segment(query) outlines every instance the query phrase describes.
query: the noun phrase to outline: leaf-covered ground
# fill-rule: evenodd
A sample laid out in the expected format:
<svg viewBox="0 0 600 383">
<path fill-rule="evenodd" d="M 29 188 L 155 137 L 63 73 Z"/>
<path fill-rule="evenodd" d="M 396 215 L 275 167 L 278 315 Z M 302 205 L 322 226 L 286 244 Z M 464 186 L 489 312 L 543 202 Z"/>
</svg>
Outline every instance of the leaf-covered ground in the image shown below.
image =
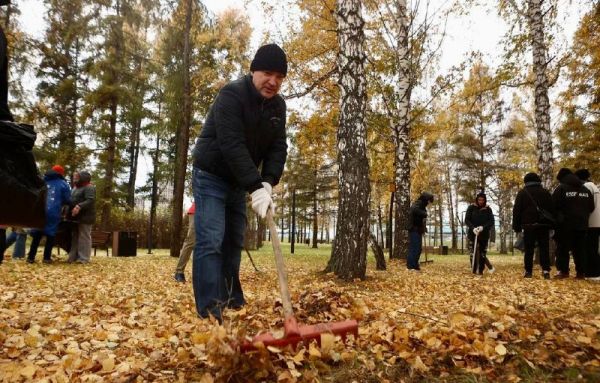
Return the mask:
<svg viewBox="0 0 600 383">
<path fill-rule="evenodd" d="M 389 262 L 387 271 L 375 271 L 373 262 L 369 263 L 368 280 L 347 284 L 320 273 L 328 259 L 330 249 L 325 246 L 316 251 L 299 245 L 296 256 L 286 255 L 292 297 L 299 321 L 304 324 L 358 318 L 360 338 L 343 343 L 325 335 L 319 348 L 315 343 L 294 350 L 270 348 L 244 355 L 235 350 L 235 342 L 260 330 L 281 331 L 282 321 L 276 274 L 269 246 L 252 254 L 261 273 L 255 272 L 244 254 L 241 278 L 248 303 L 244 310 L 227 312 L 224 326 L 196 318 L 191 283 L 179 284 L 172 279 L 176 261 L 163 251 L 151 256 L 141 250 L 135 258 L 94 257 L 90 265 L 69 265 L 62 259 L 51 265 L 26 263 L 8 259 L 0 267 L 0 381 L 26 381 L 202 381 L 280 381 L 398 382 L 435 381 L 477 382 L 494 381 L 600 381 L 600 284 L 577 280 L 542 280 L 539 270 L 531 281 L 522 278 L 520 256 L 491 256 L 498 272 L 478 278 L 468 273 L 467 256 L 438 256 L 419 273 L 408 272 L 400 262 Z M 190 264 L 185 276 L 191 280 Z"/>
</svg>

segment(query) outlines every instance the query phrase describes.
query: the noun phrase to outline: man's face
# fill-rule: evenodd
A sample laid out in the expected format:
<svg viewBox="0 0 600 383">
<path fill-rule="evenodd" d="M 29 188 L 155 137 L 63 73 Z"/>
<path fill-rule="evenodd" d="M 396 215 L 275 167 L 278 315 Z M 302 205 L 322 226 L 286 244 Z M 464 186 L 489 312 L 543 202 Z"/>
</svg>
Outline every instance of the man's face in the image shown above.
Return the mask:
<svg viewBox="0 0 600 383">
<path fill-rule="evenodd" d="M 478 206 L 481 207 L 485 206 L 485 199 L 482 197 L 477 197 L 476 201 Z"/>
<path fill-rule="evenodd" d="M 79 173 L 75 172 L 76 173 L 73 173 L 72 177 L 73 183 L 75 183 L 79 182 L 80 177 Z"/>
<path fill-rule="evenodd" d="M 269 99 L 277 95 L 280 89 L 282 83 L 286 76 L 278 72 L 264 71 L 253 71 L 252 74 L 252 80 L 255 87 L 262 97 Z"/>
</svg>

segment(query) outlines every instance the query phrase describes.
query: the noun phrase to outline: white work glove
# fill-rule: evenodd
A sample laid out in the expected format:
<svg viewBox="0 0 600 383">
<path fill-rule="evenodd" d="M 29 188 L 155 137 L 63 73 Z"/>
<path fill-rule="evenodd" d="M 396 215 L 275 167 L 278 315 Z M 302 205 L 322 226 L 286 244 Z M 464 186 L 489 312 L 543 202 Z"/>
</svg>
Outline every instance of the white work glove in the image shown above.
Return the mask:
<svg viewBox="0 0 600 383">
<path fill-rule="evenodd" d="M 272 196 L 272 185 L 270 183 L 266 182 L 262 182 L 263 187 L 266 189 L 269 194 L 269 196 Z"/>
<path fill-rule="evenodd" d="M 483 230 L 483 227 L 481 226 L 474 228 L 473 231 L 474 234 L 477 235 Z"/>
<path fill-rule="evenodd" d="M 251 202 L 252 208 L 261 218 L 265 218 L 268 209 L 272 206 L 273 202 L 271 197 L 267 188 L 263 187 L 254 191 L 251 195 L 252 200 Z"/>
</svg>

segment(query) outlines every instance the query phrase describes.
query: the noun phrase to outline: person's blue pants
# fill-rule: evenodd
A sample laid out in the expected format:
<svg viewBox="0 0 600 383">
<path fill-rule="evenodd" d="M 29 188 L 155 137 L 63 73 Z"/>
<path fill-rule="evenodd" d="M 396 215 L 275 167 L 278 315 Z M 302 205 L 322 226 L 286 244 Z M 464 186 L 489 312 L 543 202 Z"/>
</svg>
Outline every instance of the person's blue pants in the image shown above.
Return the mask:
<svg viewBox="0 0 600 383">
<path fill-rule="evenodd" d="M 6 248 L 10 247 L 14 243 L 15 245 L 13 251 L 12 258 L 24 258 L 25 254 L 26 241 L 27 235 L 24 233 L 20 233 L 13 231 L 9 235 L 6 240 Z"/>
<path fill-rule="evenodd" d="M 194 168 L 193 175 L 193 191 L 196 208 L 194 217 L 195 221 L 196 241 L 193 256 L 192 277 L 196 308 L 199 315 L 205 318 L 211 315 L 221 321 L 223 309 L 227 307 L 237 308 L 243 306 L 245 302 L 239 277 L 239 273 L 246 221 L 246 193 L 243 189 L 232 186 L 220 178 L 207 172 Z"/>
<path fill-rule="evenodd" d="M 407 269 L 420 269 L 419 263 L 419 259 L 422 251 L 422 238 L 421 234 L 417 231 L 409 231 L 409 245 L 407 261 Z"/>
</svg>

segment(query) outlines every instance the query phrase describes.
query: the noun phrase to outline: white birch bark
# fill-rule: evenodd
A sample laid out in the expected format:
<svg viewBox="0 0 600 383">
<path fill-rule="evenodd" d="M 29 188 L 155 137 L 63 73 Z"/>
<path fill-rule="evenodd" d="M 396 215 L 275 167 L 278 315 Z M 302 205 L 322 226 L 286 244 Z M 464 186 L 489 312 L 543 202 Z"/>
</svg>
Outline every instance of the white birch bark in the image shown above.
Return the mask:
<svg viewBox="0 0 600 383">
<path fill-rule="evenodd" d="M 407 4 L 406 0 L 397 0 L 395 5 L 398 24 L 397 31 L 397 53 L 396 51 L 398 74 L 396 89 L 396 103 L 395 107 L 396 117 L 393 121 L 393 130 L 395 134 L 395 184 L 396 188 L 395 199 L 396 204 L 393 248 L 392 257 L 406 259 L 408 251 L 408 234 L 406 230 L 408 219 L 408 213 L 410 205 L 410 190 L 411 186 L 409 150 L 410 138 L 410 103 L 412 88 L 410 77 L 409 42 L 409 20 Z"/>
<path fill-rule="evenodd" d="M 535 123 L 537 135 L 538 167 L 539 174 L 545 187 L 551 189 L 553 177 L 552 133 L 550 123 L 550 106 L 548 94 L 549 84 L 547 74 L 547 48 L 545 38 L 544 23 L 541 5 L 542 0 L 528 0 L 527 18 L 530 26 L 530 35 L 532 46 L 533 69 L 535 77 L 534 88 L 535 116 Z"/>
<path fill-rule="evenodd" d="M 366 128 L 365 123 L 366 101 L 366 80 L 364 71 L 365 61 L 362 3 L 358 0 L 338 0 L 335 14 L 338 25 L 338 41 L 340 49 L 337 60 L 339 78 L 338 83 L 340 90 L 340 119 L 337 137 L 339 173 L 339 190 L 338 215 L 335 242 L 327 269 L 333 271 L 339 277 L 346 280 L 365 277 L 366 269 L 366 258 L 369 230 L 369 199 L 370 195 L 369 168 L 366 152 Z"/>
</svg>

